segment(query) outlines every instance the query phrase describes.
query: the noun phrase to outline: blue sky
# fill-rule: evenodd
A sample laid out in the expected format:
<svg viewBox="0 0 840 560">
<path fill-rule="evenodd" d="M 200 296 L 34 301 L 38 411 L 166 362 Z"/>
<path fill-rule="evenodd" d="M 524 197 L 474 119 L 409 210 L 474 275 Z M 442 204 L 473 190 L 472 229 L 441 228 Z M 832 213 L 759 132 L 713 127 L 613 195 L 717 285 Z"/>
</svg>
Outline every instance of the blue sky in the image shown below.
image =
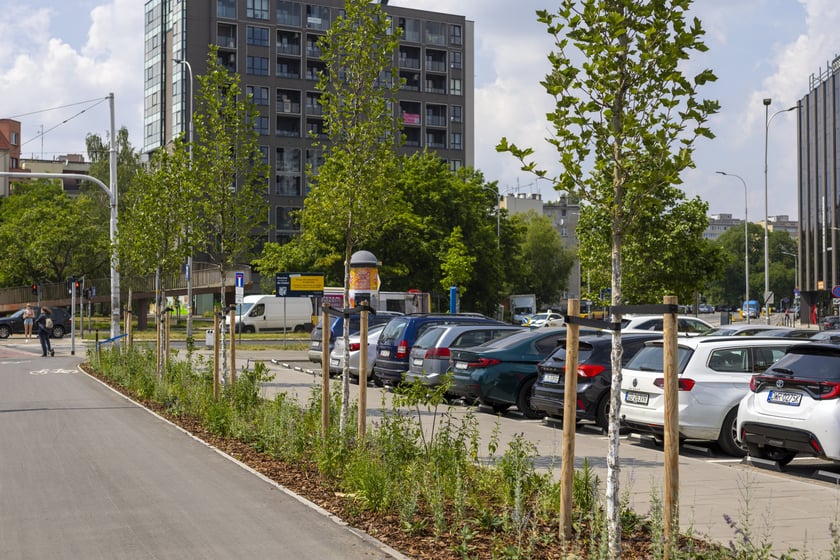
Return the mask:
<svg viewBox="0 0 840 560">
<path fill-rule="evenodd" d="M 694 58 L 686 69 L 693 74 L 706 66 L 715 72 L 719 80 L 700 93 L 721 103 L 721 111 L 709 123 L 717 138 L 700 142 L 695 153 L 696 168 L 683 174 L 683 190 L 710 202 L 710 212 L 744 216 L 744 188 L 738 179 L 715 174 L 719 170 L 741 176 L 747 184 L 749 219 L 757 222 L 764 217 L 764 98 L 772 98 L 771 112 L 792 106 L 808 92 L 810 75 L 821 72 L 840 50 L 836 29 L 840 28 L 840 3 L 835 0 L 697 0 L 691 12 L 703 22 L 709 52 Z M 142 142 L 143 0 L 0 0 L 0 87 L 0 116 L 22 121 L 23 156 L 51 158 L 64 153 L 84 153 L 84 137 L 89 131 L 105 135 L 110 125 L 106 102 L 78 113 L 93 104 L 75 104 L 115 94 L 117 127 L 126 126 L 136 147 Z M 544 200 L 556 200 L 557 194 L 519 169 L 513 157 L 495 152 L 494 146 L 502 136 L 535 149 L 539 163 L 557 173 L 555 151 L 542 140 L 548 135 L 545 116 L 553 104 L 539 84 L 549 68 L 546 57 L 553 43 L 535 16 L 536 9 L 556 9 L 556 0 L 391 0 L 391 5 L 464 15 L 475 23 L 476 166 L 488 180 L 497 180 L 503 192 L 542 193 Z M 797 216 L 796 177 L 796 112 L 777 115 L 771 122 L 768 149 L 768 214 Z M 42 126 L 48 133 L 38 138 Z"/>
</svg>

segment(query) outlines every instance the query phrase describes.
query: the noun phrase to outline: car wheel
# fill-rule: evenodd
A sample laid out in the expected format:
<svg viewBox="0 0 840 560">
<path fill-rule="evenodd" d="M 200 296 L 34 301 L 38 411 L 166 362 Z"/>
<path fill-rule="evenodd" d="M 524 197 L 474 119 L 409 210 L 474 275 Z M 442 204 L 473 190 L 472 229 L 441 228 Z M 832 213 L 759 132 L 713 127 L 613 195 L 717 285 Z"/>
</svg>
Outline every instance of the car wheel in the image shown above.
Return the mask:
<svg viewBox="0 0 840 560">
<path fill-rule="evenodd" d="M 5 325 L 0 325 L 0 339 L 4 339 L 8 338 L 11 334 L 11 330 L 9 326 Z"/>
<path fill-rule="evenodd" d="M 545 417 L 545 412 L 543 411 L 534 409 L 531 405 L 531 397 L 533 385 L 535 384 L 536 379 L 530 379 L 524 383 L 517 397 L 517 407 L 526 418 L 533 419 L 540 419 Z"/>
<path fill-rule="evenodd" d="M 255 327 L 253 326 L 246 326 L 244 330 L 245 333 L 255 333 L 256 331 Z"/>
<path fill-rule="evenodd" d="M 495 404 L 491 404 L 490 407 L 491 407 L 494 414 L 501 414 L 508 410 L 509 409 L 511 405 L 509 404 L 505 404 L 497 403 Z"/>
<path fill-rule="evenodd" d="M 595 421 L 596 425 L 604 430 L 609 430 L 610 393 L 608 390 L 598 402 L 595 412 Z"/>
<path fill-rule="evenodd" d="M 60 339 L 61 337 L 62 339 L 65 334 L 65 330 L 64 326 L 60 325 L 55 325 L 52 332 L 52 337 Z"/>
<path fill-rule="evenodd" d="M 723 422 L 718 440 L 718 444 L 722 451 L 730 456 L 739 457 L 744 457 L 747 453 L 747 448 L 736 439 L 737 429 L 737 407 L 728 413 Z"/>
<path fill-rule="evenodd" d="M 766 460 L 777 462 L 780 466 L 784 466 L 790 463 L 796 455 L 796 452 L 768 445 L 762 446 L 749 443 L 751 444 L 747 444 L 750 456 Z"/>
</svg>

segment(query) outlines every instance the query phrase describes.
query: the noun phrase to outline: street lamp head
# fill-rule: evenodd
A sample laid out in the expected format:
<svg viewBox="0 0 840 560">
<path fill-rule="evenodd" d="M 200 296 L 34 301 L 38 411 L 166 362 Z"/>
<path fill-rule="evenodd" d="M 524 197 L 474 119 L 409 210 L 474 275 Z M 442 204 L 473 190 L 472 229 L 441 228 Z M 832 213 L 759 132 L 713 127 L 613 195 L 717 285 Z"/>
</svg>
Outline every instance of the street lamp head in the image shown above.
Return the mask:
<svg viewBox="0 0 840 560">
<path fill-rule="evenodd" d="M 766 106 L 768 106 L 771 104 L 772 100 L 771 98 L 764 98 L 763 100 L 763 104 Z"/>
<path fill-rule="evenodd" d="M 716 171 L 717 174 L 720 174 L 725 176 L 728 174 L 722 171 Z"/>
</svg>

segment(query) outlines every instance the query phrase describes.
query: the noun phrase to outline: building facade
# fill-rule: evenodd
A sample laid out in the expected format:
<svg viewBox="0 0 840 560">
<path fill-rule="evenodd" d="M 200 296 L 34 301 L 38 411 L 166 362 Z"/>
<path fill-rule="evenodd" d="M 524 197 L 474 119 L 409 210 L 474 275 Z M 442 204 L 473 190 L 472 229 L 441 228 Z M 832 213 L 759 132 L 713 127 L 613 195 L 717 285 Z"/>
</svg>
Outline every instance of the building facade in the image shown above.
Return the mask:
<svg viewBox="0 0 840 560">
<path fill-rule="evenodd" d="M 220 63 L 240 75 L 243 89 L 251 96 L 261 113 L 257 127 L 264 156 L 273 172 L 266 189 L 270 210 L 266 240 L 282 242 L 299 233 L 290 216 L 301 207 L 309 188 L 306 175 L 307 163 L 316 171 L 324 157 L 314 148 L 312 135 L 323 136 L 323 121 L 315 87 L 319 71 L 323 69 L 318 41 L 342 12 L 343 0 L 288 1 L 284 0 L 210 0 L 202 3 L 183 0 L 149 0 L 145 5 L 145 91 L 143 151 L 147 153 L 169 144 L 177 134 L 188 134 L 193 97 L 198 89 L 197 77 L 205 73 L 208 44 L 217 45 Z M 404 153 L 428 149 L 434 151 L 454 169 L 474 165 L 474 102 L 473 23 L 461 16 L 385 6 L 394 30 L 402 38 L 395 62 L 404 81 L 393 116 L 403 118 Z"/>
<path fill-rule="evenodd" d="M 18 172 L 22 171 L 20 165 L 21 143 L 21 123 L 13 119 L 0 119 L 0 171 L 7 172 Z M 8 197 L 11 191 L 10 186 L 10 182 L 14 182 L 7 177 L 0 177 L 0 197 Z"/>
<path fill-rule="evenodd" d="M 811 76 L 808 93 L 799 102 L 798 128 L 799 258 L 799 276 L 802 290 L 816 293 L 829 291 L 840 283 L 840 257 L 834 249 L 840 241 L 840 180 L 838 150 L 838 139 L 840 132 L 840 57 L 836 57 L 826 68 Z"/>
</svg>

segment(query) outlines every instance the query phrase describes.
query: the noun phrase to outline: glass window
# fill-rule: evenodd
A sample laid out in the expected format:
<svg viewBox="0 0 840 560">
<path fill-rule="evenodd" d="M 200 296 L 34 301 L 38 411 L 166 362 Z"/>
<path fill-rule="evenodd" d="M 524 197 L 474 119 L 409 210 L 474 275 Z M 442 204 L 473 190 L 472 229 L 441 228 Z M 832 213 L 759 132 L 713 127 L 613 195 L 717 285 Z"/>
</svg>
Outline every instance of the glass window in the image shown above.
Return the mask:
<svg viewBox="0 0 840 560">
<path fill-rule="evenodd" d="M 451 135 L 451 142 L 450 149 L 462 149 L 462 133 L 458 132 L 453 132 Z"/>
<path fill-rule="evenodd" d="M 279 1 L 277 4 L 277 23 L 282 25 L 297 26 L 301 26 L 301 7 L 298 2 L 284 1 Z"/>
<path fill-rule="evenodd" d="M 269 121 L 268 117 L 260 115 L 262 116 L 257 117 L 255 123 L 255 128 L 259 135 L 269 135 Z"/>
<path fill-rule="evenodd" d="M 414 42 L 420 42 L 420 35 L 421 23 L 419 20 L 408 18 L 398 18 L 398 26 L 404 40 Z"/>
<path fill-rule="evenodd" d="M 217 0 L 217 17 L 231 18 L 236 19 L 236 0 Z"/>
<path fill-rule="evenodd" d="M 247 62 L 246 73 L 251 75 L 268 76 L 269 74 L 268 68 L 269 62 L 268 57 L 247 56 Z"/>
<path fill-rule="evenodd" d="M 250 18 L 269 20 L 269 0 L 247 0 L 246 5 L 246 16 Z"/>
<path fill-rule="evenodd" d="M 264 46 L 269 46 L 269 29 L 261 27 L 247 26 L 247 42 L 249 45 Z"/>
<path fill-rule="evenodd" d="M 449 163 L 449 170 L 452 172 L 456 172 L 462 168 L 464 163 L 460 160 L 450 160 Z"/>
<path fill-rule="evenodd" d="M 306 28 L 325 30 L 329 29 L 330 25 L 330 12 L 328 7 L 313 5 L 307 5 L 306 12 Z"/>
<path fill-rule="evenodd" d="M 450 95 L 462 95 L 462 83 L 460 79 L 450 79 Z"/>
<path fill-rule="evenodd" d="M 247 95 L 251 96 L 252 100 L 255 105 L 264 106 L 269 105 L 269 90 L 267 87 L 253 86 L 246 86 Z"/>
<path fill-rule="evenodd" d="M 276 210 L 277 224 L 277 229 L 296 229 L 294 214 L 300 209 L 292 207 L 286 207 L 278 206 Z"/>
<path fill-rule="evenodd" d="M 720 372 L 740 372 L 745 373 L 749 371 L 748 349 L 744 348 L 731 348 L 712 351 L 710 355 L 708 366 L 712 370 Z"/>
<path fill-rule="evenodd" d="M 462 52 L 458 51 L 451 51 L 450 54 L 450 60 L 451 68 L 456 69 L 460 69 L 463 67 L 462 60 Z"/>
<path fill-rule="evenodd" d="M 450 43 L 454 45 L 461 45 L 463 41 L 462 34 L 462 29 L 460 25 L 450 25 Z"/>
<path fill-rule="evenodd" d="M 428 44 L 442 45 L 446 43 L 445 24 L 441 22 L 437 22 L 427 21 L 425 27 L 426 31 L 425 36 L 425 42 Z"/>
<path fill-rule="evenodd" d="M 462 123 L 462 106 L 452 105 L 451 108 L 451 122 L 456 123 Z"/>
</svg>

